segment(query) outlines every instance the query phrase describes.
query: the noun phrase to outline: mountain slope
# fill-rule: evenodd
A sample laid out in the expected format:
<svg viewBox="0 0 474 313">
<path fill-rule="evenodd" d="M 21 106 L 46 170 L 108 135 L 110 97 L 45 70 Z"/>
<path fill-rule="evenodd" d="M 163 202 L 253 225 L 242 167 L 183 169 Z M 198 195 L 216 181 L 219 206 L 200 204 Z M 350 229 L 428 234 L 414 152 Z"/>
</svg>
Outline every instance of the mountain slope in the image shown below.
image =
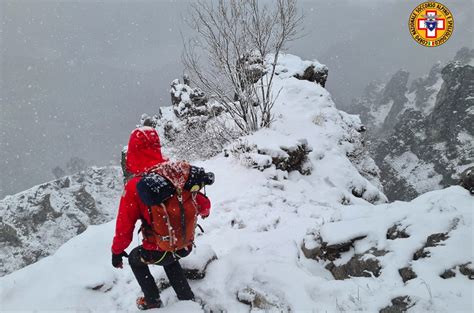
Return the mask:
<svg viewBox="0 0 474 313">
<path fill-rule="evenodd" d="M 159 284 L 166 307 L 154 312 L 257 312 L 261 311 L 290 312 L 379 311 L 396 303 L 407 303 L 419 311 L 471 310 L 471 281 L 463 274 L 472 270 L 472 244 L 469 240 L 472 229 L 472 199 L 470 193 L 458 186 L 426 194 L 410 203 L 396 202 L 389 205 L 378 187 L 377 168 L 365 152 L 358 118 L 337 110 L 328 92 L 319 85 L 293 77 L 293 69 L 302 65 L 298 57 L 286 56 L 285 65 L 275 80 L 275 86 L 282 89 L 275 105 L 275 121 L 272 127 L 242 138 L 216 157 L 196 164 L 216 173 L 216 183 L 207 189 L 213 204 L 211 216 L 200 222 L 206 232 L 196 237 L 196 248 L 191 256 L 182 260 L 185 270 L 198 268 L 203 275 L 190 282 L 194 292 L 204 303 L 203 307 L 191 302 L 178 302 L 174 293 L 167 284 L 162 268 L 153 266 L 152 271 Z M 16 310 L 105 312 L 110 311 L 136 311 L 133 299 L 141 293 L 127 264 L 123 270 L 114 269 L 110 263 L 110 246 L 114 230 L 114 222 L 98 226 L 91 226 L 82 234 L 72 239 L 51 256 L 0 279 L 0 309 L 6 312 Z M 398 270 L 409 267 L 418 276 L 404 282 Z M 439 276 L 444 270 L 453 272 L 455 276 L 444 279 Z M 129 250 L 140 243 L 140 238 L 136 235 Z M 163 115 L 171 120 L 172 109 L 168 108 Z M 393 300 L 405 295 L 404 301 Z M 288 169 L 297 163 L 292 172 Z"/>
<path fill-rule="evenodd" d="M 443 65 L 436 63 L 427 75 L 414 80 L 408 89 L 407 80 L 408 72 L 399 71 L 387 84 L 376 84 L 367 87 L 364 97 L 355 101 L 351 112 L 360 114 L 363 122 L 367 123 L 370 140 L 370 149 L 373 153 L 376 163 L 380 168 L 385 194 L 392 200 L 408 200 L 428 191 L 445 187 L 457 182 L 458 176 L 462 171 L 474 164 L 474 129 L 473 125 L 474 85 L 474 50 L 463 48 L 457 54 L 453 61 Z M 391 106 L 387 107 L 388 102 Z"/>
<path fill-rule="evenodd" d="M 115 208 L 123 185 L 121 181 L 121 171 L 116 167 L 108 168 L 91 168 L 85 171 L 37 186 L 15 195 L 5 197 L 0 203 L 0 276 L 4 275 L 36 261 L 55 252 L 63 243 L 84 231 L 88 225 L 99 224 L 109 221 L 115 217 Z"/>
</svg>

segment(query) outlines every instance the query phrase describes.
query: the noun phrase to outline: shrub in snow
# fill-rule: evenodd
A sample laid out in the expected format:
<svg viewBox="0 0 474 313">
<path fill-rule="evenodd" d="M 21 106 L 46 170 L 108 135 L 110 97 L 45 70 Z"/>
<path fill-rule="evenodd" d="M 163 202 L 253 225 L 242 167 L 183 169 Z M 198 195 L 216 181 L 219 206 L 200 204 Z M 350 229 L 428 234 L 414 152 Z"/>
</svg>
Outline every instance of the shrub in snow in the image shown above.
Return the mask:
<svg viewBox="0 0 474 313">
<path fill-rule="evenodd" d="M 241 134 L 230 129 L 223 130 L 224 127 L 218 117 L 203 121 L 190 120 L 178 120 L 174 119 L 168 120 L 164 119 L 160 120 L 159 127 L 159 133 L 163 134 L 162 139 L 162 145 L 165 149 L 165 153 L 171 157 L 179 159 L 183 159 L 191 161 L 197 159 L 208 159 L 220 153 L 227 144 Z"/>
<path fill-rule="evenodd" d="M 305 139 L 300 139 L 293 145 L 286 146 L 284 145 L 280 146 L 278 150 L 270 148 L 260 148 L 255 144 L 251 144 L 246 141 L 240 140 L 230 147 L 230 152 L 245 166 L 258 169 L 262 171 L 274 167 L 274 169 L 285 172 L 297 171 L 304 175 L 310 175 L 312 170 L 312 165 L 308 157 L 309 153 L 313 150 Z M 277 172 L 275 172 L 275 177 L 279 176 Z"/>
<path fill-rule="evenodd" d="M 264 65 L 264 61 L 261 55 L 256 50 L 251 52 L 247 52 L 242 55 L 237 61 L 237 68 L 241 68 L 241 71 L 237 74 L 239 75 L 240 83 L 243 87 L 247 82 L 254 84 L 258 82 L 266 73 L 265 67 Z"/>
<path fill-rule="evenodd" d="M 403 227 L 400 223 L 397 223 L 395 224 L 387 230 L 386 238 L 390 240 L 393 240 L 401 238 L 408 238 L 410 237 L 408 233 L 406 232 L 407 226 Z"/>
<path fill-rule="evenodd" d="M 229 150 L 234 157 L 239 160 L 241 164 L 247 167 L 254 168 L 258 169 L 262 171 L 266 169 L 271 167 L 272 162 L 272 158 L 267 155 L 260 154 L 258 148 L 256 144 L 251 144 L 243 140 L 239 140 L 231 146 Z"/>
<path fill-rule="evenodd" d="M 411 299 L 409 296 L 401 296 L 395 298 L 391 300 L 391 305 L 388 306 L 382 309 L 381 309 L 379 313 L 400 313 L 407 312 L 408 309 L 415 305 L 415 304 Z"/>
</svg>

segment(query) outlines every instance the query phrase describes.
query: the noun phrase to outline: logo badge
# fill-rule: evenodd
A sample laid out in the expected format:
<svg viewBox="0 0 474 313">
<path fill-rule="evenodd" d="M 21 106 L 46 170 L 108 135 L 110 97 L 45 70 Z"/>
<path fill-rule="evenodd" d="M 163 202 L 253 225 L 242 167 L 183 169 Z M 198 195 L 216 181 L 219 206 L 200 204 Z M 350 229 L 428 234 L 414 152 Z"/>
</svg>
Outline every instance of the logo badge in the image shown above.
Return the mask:
<svg viewBox="0 0 474 313">
<path fill-rule="evenodd" d="M 440 46 L 446 42 L 452 34 L 454 29 L 454 19 L 449 9 L 444 5 L 438 2 L 424 2 L 416 7 L 411 13 L 408 24 L 410 33 L 414 40 L 423 46 L 432 47 Z"/>
</svg>

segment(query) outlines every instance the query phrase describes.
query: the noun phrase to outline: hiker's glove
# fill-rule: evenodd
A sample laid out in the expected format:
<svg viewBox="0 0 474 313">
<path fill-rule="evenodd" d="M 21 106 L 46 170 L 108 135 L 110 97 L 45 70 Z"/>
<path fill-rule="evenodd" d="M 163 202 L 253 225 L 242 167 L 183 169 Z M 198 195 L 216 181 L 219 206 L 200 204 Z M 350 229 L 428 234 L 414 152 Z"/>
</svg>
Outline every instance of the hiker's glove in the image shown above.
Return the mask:
<svg viewBox="0 0 474 313">
<path fill-rule="evenodd" d="M 128 255 L 124 250 L 122 253 L 118 254 L 112 254 L 112 265 L 116 268 L 123 268 L 122 256 L 123 257 L 128 257 Z"/>
</svg>

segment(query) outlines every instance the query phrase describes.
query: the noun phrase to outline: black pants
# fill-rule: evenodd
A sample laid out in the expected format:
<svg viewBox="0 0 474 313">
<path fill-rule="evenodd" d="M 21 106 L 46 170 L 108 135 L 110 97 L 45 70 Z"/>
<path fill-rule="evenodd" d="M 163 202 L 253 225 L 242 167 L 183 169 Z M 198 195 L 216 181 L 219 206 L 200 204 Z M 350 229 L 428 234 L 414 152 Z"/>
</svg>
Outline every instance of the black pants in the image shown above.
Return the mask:
<svg viewBox="0 0 474 313">
<path fill-rule="evenodd" d="M 173 254 L 172 252 L 167 252 L 147 250 L 140 246 L 139 246 L 132 250 L 129 256 L 129 263 L 136 278 L 145 296 L 145 300 L 149 303 L 157 302 L 160 298 L 159 291 L 154 279 L 148 267 L 149 264 L 162 265 L 169 280 L 170 284 L 176 293 L 179 300 L 190 300 L 194 299 L 194 295 L 190 287 L 179 262 L 179 259 L 188 255 L 191 251 L 191 249 L 187 250 L 185 249 L 179 250 Z"/>
</svg>

